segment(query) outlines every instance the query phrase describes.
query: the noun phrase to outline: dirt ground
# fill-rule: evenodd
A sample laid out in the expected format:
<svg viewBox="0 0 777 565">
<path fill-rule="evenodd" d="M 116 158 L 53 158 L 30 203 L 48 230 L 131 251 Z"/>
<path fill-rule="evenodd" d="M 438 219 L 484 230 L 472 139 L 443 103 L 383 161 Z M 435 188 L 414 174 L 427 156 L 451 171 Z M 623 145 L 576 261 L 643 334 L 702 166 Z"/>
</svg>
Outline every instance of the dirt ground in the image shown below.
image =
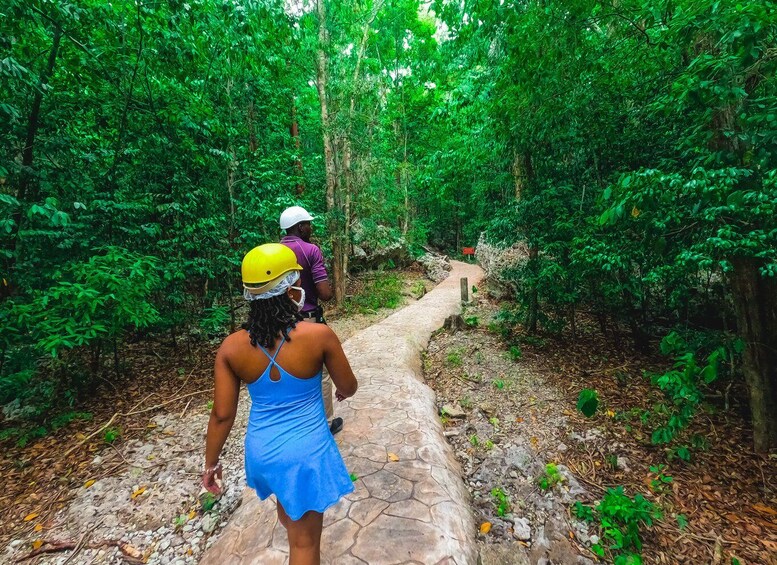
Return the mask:
<svg viewBox="0 0 777 565">
<path fill-rule="evenodd" d="M 756 455 L 752 450 L 743 391 L 732 388 L 728 411 L 714 399 L 695 419 L 688 434 L 705 438 L 705 447 L 694 450 L 690 463 L 668 459 L 663 449 L 650 443 L 651 427 L 637 416 L 661 402 L 661 393 L 643 375 L 643 369 L 667 368 L 667 359 L 639 354 L 622 345 L 619 350 L 601 336 L 593 323 L 582 323 L 577 336 L 512 336 L 512 351 L 493 326 L 499 305 L 481 297 L 462 312 L 465 327 L 457 331 L 443 330 L 433 337 L 424 360 L 426 382 L 436 390 L 442 422 L 462 468 L 463 478 L 473 496 L 473 506 L 482 554 L 490 556 L 490 563 L 574 563 L 597 558 L 588 548 L 603 535 L 594 524 L 588 527 L 569 512 L 575 501 L 596 505 L 607 488 L 622 485 L 630 497 L 639 493 L 662 509 L 663 518 L 642 531 L 644 563 L 777 564 L 777 458 Z M 582 388 L 597 389 L 601 405 L 595 416 L 588 419 L 575 409 Z M 558 469 L 560 483 L 545 490 L 539 486 L 550 462 Z"/>
</svg>

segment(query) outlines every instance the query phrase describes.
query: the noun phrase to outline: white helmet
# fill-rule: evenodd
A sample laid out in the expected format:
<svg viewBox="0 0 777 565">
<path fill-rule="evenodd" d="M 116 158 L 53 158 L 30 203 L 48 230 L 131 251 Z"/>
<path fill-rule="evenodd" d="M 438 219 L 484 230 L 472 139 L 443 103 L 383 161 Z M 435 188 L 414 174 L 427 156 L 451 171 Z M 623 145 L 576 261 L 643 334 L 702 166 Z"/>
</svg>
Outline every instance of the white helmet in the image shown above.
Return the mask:
<svg viewBox="0 0 777 565">
<path fill-rule="evenodd" d="M 303 208 L 299 206 L 292 206 L 283 211 L 280 216 L 280 228 L 286 230 L 301 222 L 308 221 L 312 221 L 314 218 Z"/>
</svg>

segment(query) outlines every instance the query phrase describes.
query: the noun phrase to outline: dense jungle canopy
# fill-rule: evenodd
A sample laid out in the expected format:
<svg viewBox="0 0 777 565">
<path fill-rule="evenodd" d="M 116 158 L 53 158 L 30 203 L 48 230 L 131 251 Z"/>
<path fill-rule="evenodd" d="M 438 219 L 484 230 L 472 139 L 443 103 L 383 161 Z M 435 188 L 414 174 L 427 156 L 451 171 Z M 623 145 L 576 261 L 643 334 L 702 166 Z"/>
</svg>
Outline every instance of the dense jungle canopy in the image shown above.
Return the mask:
<svg viewBox="0 0 777 565">
<path fill-rule="evenodd" d="M 707 385 L 722 377 L 747 382 L 757 452 L 777 448 L 777 5 L 774 1 L 650 0 L 575 0 L 469 1 L 371 0 L 297 3 L 272 0 L 3 0 L 0 15 L 0 404 L 45 427 L 57 410 L 76 405 L 104 370 L 119 370 L 125 343 L 148 336 L 191 340 L 192 329 L 215 334 L 235 321 L 241 256 L 256 244 L 279 239 L 278 215 L 285 206 L 302 203 L 318 216 L 317 233 L 328 257 L 339 301 L 356 251 L 399 241 L 414 256 L 430 245 L 453 254 L 479 241 L 525 246 L 529 259 L 504 274 L 513 289 L 511 314 L 530 332 L 577 332 L 585 319 L 613 338 L 640 348 L 659 348 L 676 359 L 675 369 L 656 381 L 671 400 L 669 416 L 652 440 L 669 444 L 694 413 Z"/>
</svg>

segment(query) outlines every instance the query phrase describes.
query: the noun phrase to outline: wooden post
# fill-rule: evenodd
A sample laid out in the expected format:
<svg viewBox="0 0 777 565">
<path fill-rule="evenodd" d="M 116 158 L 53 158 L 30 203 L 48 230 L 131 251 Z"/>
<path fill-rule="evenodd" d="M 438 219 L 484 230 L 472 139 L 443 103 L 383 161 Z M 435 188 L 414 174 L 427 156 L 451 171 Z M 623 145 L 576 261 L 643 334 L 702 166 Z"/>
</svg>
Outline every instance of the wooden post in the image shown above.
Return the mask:
<svg viewBox="0 0 777 565">
<path fill-rule="evenodd" d="M 468 280 L 465 276 L 460 279 L 461 291 L 461 302 L 468 302 L 469 300 L 468 296 L 469 292 L 468 284 Z"/>
</svg>

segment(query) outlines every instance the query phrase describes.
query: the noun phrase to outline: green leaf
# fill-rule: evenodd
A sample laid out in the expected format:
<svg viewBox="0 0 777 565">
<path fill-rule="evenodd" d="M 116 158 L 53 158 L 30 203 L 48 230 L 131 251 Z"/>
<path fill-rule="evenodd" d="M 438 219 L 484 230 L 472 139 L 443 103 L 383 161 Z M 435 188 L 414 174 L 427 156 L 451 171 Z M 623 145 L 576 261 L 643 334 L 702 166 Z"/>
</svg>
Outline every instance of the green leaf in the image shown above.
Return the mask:
<svg viewBox="0 0 777 565">
<path fill-rule="evenodd" d="M 577 409 L 587 417 L 592 417 L 595 413 L 599 404 L 598 394 L 595 390 L 589 389 L 584 389 L 580 392 L 577 404 Z"/>
</svg>

